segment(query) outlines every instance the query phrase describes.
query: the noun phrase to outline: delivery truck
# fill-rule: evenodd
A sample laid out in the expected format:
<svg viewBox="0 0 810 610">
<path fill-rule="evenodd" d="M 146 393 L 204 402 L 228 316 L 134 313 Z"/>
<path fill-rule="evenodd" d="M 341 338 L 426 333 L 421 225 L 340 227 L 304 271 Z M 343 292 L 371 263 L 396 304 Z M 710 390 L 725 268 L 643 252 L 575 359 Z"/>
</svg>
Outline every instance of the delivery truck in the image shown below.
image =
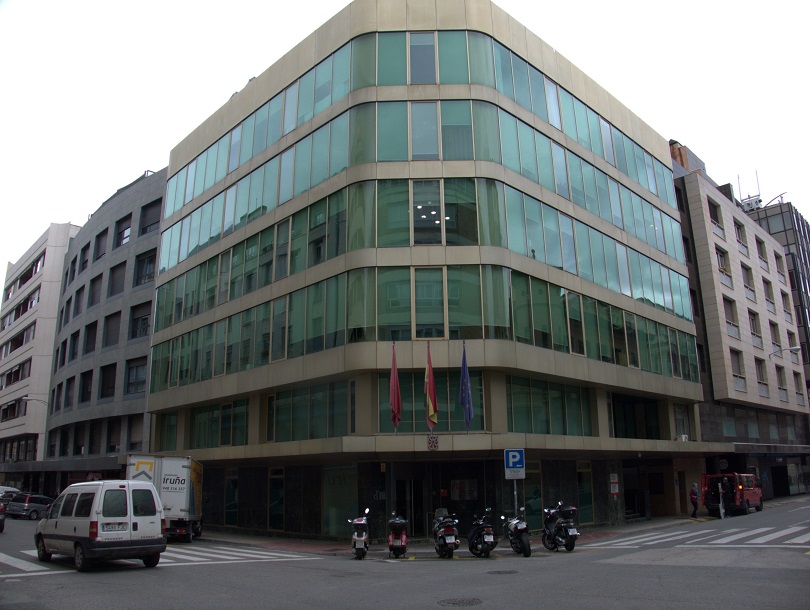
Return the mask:
<svg viewBox="0 0 810 610">
<path fill-rule="evenodd" d="M 135 454 L 128 456 L 127 467 L 127 479 L 152 482 L 158 492 L 164 510 L 167 537 L 179 538 L 184 541 L 190 543 L 194 537 L 199 537 L 202 533 L 202 478 L 203 468 L 201 463 L 189 457 L 159 456 Z"/>
</svg>

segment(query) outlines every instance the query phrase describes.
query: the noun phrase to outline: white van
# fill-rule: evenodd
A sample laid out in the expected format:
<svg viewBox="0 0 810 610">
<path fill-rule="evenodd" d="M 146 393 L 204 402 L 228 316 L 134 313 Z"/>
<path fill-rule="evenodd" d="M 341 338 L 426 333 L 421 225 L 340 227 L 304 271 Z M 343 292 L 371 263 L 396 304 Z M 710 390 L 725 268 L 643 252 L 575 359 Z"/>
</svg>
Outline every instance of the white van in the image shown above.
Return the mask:
<svg viewBox="0 0 810 610">
<path fill-rule="evenodd" d="M 161 553 L 166 550 L 165 521 L 162 505 L 154 486 L 148 482 L 121 480 L 76 483 L 67 487 L 53 503 L 34 531 L 38 560 L 48 562 L 53 554 L 72 556 L 77 570 L 81 572 L 89 570 L 94 560 L 138 558 L 142 560 L 146 568 L 158 565 Z"/>
</svg>

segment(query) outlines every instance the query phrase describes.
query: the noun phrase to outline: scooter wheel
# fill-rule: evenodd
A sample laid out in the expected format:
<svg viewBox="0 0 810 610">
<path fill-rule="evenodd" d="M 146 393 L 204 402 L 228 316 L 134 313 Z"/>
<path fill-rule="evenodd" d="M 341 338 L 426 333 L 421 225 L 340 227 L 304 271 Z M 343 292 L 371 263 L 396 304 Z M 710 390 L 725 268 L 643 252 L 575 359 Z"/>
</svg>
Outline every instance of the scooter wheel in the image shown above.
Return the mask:
<svg viewBox="0 0 810 610">
<path fill-rule="evenodd" d="M 524 533 L 521 537 L 522 553 L 524 557 L 531 557 L 531 546 L 530 539 L 529 535 Z"/>
<path fill-rule="evenodd" d="M 566 541 L 564 547 L 567 552 L 570 552 L 574 550 L 575 546 L 575 539 L 571 539 L 571 540 Z"/>
<path fill-rule="evenodd" d="M 404 551 L 400 549 L 397 549 L 393 550 L 393 555 L 395 558 L 399 558 L 404 555 Z"/>
<path fill-rule="evenodd" d="M 557 551 L 557 543 L 544 532 L 542 535 L 542 542 L 545 548 L 550 551 Z"/>
</svg>

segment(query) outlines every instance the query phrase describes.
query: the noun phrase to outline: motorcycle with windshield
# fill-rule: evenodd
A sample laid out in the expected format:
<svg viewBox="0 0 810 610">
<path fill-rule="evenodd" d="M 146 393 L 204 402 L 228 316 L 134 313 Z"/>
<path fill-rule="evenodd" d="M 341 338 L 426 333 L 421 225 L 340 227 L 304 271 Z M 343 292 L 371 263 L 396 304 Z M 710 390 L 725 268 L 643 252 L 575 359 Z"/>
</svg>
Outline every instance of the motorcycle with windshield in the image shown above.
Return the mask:
<svg viewBox="0 0 810 610">
<path fill-rule="evenodd" d="M 363 515 L 357 518 L 348 521 L 352 526 L 353 530 L 352 539 L 352 551 L 356 559 L 362 560 L 368 552 L 369 544 L 369 532 L 367 516 L 370 508 L 366 508 Z"/>
<path fill-rule="evenodd" d="M 574 550 L 575 544 L 580 535 L 575 526 L 577 508 L 572 506 L 563 506 L 561 501 L 555 506 L 544 509 L 544 524 L 542 536 L 543 545 L 550 551 L 557 551 L 561 545 L 569 552 Z"/>
<path fill-rule="evenodd" d="M 457 526 L 458 521 L 455 516 L 448 514 L 447 508 L 439 508 L 436 511 L 432 529 L 434 540 L 434 547 L 439 557 L 452 559 L 454 551 L 459 548 L 459 542 Z"/>
<path fill-rule="evenodd" d="M 474 519 L 468 534 L 468 546 L 471 553 L 477 557 L 488 557 L 493 549 L 497 546 L 498 540 L 495 534 L 495 529 L 492 522 L 493 517 L 491 508 L 487 508 L 481 518 L 474 514 Z"/>
<path fill-rule="evenodd" d="M 504 515 L 500 518 L 505 521 L 504 529 L 512 549 L 515 553 L 522 553 L 524 557 L 531 557 L 531 546 L 529 532 L 524 515 L 524 507 L 520 507 L 518 514 L 507 519 Z"/>
</svg>

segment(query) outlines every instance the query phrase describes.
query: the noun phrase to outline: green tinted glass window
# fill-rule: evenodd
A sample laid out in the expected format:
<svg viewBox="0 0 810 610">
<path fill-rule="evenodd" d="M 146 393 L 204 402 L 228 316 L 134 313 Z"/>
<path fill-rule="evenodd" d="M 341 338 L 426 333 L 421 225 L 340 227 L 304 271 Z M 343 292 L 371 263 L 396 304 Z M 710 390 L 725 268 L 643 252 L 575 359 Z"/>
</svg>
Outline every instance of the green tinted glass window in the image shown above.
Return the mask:
<svg viewBox="0 0 810 610">
<path fill-rule="evenodd" d="M 410 269 L 406 267 L 386 267 L 377 269 L 377 341 L 406 341 L 411 340 L 411 284 Z"/>
<path fill-rule="evenodd" d="M 489 161 L 497 163 L 501 163 L 500 142 L 498 119 L 498 111 L 496 107 L 488 103 L 473 101 L 473 108 L 474 137 L 475 155 L 476 160 Z"/>
<path fill-rule="evenodd" d="M 296 125 L 299 126 L 308 121 L 313 117 L 314 103 L 314 96 L 315 74 L 315 70 L 311 70 L 299 79 L 299 87 L 297 117 Z"/>
<path fill-rule="evenodd" d="M 603 287 L 607 287 L 607 274 L 605 264 L 605 259 L 603 241 L 603 235 L 591 227 L 589 230 L 589 237 L 591 253 L 591 258 L 593 266 L 593 281 Z"/>
<path fill-rule="evenodd" d="M 386 161 L 408 161 L 408 106 L 406 102 L 390 102 L 377 104 L 378 120 L 377 147 L 377 160 L 381 162 Z"/>
<path fill-rule="evenodd" d="M 497 41 L 493 41 L 495 66 L 496 86 L 497 90 L 511 99 L 515 100 L 512 71 L 512 65 L 511 61 L 512 57 L 512 53 Z"/>
<path fill-rule="evenodd" d="M 332 55 L 320 63 L 315 69 L 314 115 L 316 115 L 326 109 L 331 105 L 332 76 L 332 63 L 333 65 Z"/>
<path fill-rule="evenodd" d="M 279 93 L 269 101 L 267 128 L 267 147 L 280 140 L 282 128 L 283 104 L 283 93 Z"/>
<path fill-rule="evenodd" d="M 442 220 L 440 200 L 440 184 L 438 180 L 413 181 L 413 241 L 414 245 L 425 244 L 441 244 L 442 236 Z"/>
<path fill-rule="evenodd" d="M 485 35 L 477 32 L 468 32 L 469 57 L 470 61 L 470 80 L 472 83 L 479 84 L 491 87 L 495 87 L 495 79 L 494 64 L 492 46 L 492 39 Z"/>
<path fill-rule="evenodd" d="M 349 112 L 351 139 L 349 155 L 349 163 L 351 167 L 365 163 L 373 163 L 376 159 L 376 109 L 375 104 L 366 104 L 352 108 Z"/>
<path fill-rule="evenodd" d="M 291 275 L 303 271 L 306 267 L 307 241 L 308 219 L 308 209 L 306 208 L 293 215 L 291 227 L 290 248 L 289 262 Z"/>
<path fill-rule="evenodd" d="M 447 293 L 449 338 L 454 339 L 482 339 L 481 279 L 479 266 L 447 266 Z"/>
<path fill-rule="evenodd" d="M 486 265 L 482 267 L 482 289 L 485 338 L 492 339 L 511 339 L 509 291 L 509 269 Z"/>
<path fill-rule="evenodd" d="M 348 275 L 347 286 L 347 319 L 348 343 L 372 341 L 376 338 L 375 327 L 376 276 L 374 268 L 364 268 L 350 271 Z"/>
<path fill-rule="evenodd" d="M 376 34 L 372 33 L 360 36 L 354 39 L 351 43 L 351 89 L 356 90 L 366 87 L 373 87 L 376 83 Z"/>
<path fill-rule="evenodd" d="M 263 184 L 263 203 L 265 211 L 273 210 L 278 205 L 278 185 L 279 163 L 279 157 L 275 157 L 264 165 L 265 176 Z"/>
<path fill-rule="evenodd" d="M 534 344 L 539 347 L 551 349 L 551 324 L 549 300 L 549 286 L 547 282 L 535 278 L 531 278 L 532 304 L 532 314 L 534 338 Z"/>
<path fill-rule="evenodd" d="M 318 282 L 307 287 L 306 292 L 306 353 L 314 353 L 322 350 L 324 346 L 324 303 L 325 282 Z"/>
<path fill-rule="evenodd" d="M 464 84 L 469 83 L 467 49 L 467 33 L 462 31 L 444 31 L 438 33 L 439 71 L 439 83 L 444 84 Z"/>
<path fill-rule="evenodd" d="M 417 268 L 414 272 L 415 334 L 416 338 L 445 338 L 444 309 L 444 290 L 442 268 Z"/>
<path fill-rule="evenodd" d="M 402 85 L 407 85 L 406 32 L 387 32 L 378 34 L 378 71 L 377 86 Z"/>
<path fill-rule="evenodd" d="M 441 106 L 442 156 L 443 160 L 468 160 L 473 159 L 473 140 L 471 108 L 469 101 L 442 101 Z"/>
<path fill-rule="evenodd" d="M 326 180 L 329 176 L 329 141 L 330 129 L 329 125 L 325 125 L 312 134 L 312 154 L 310 182 L 313 187 Z"/>
<path fill-rule="evenodd" d="M 526 255 L 526 229 L 523 205 L 523 194 L 519 191 L 507 186 L 505 191 L 506 197 L 506 204 L 508 235 L 508 245 L 509 249 L 519 254 Z"/>
<path fill-rule="evenodd" d="M 346 274 L 342 274 L 326 280 L 325 331 L 325 348 L 338 347 L 345 344 L 346 314 Z"/>
<path fill-rule="evenodd" d="M 312 147 L 312 137 L 308 136 L 296 144 L 295 149 L 294 183 L 293 196 L 298 196 L 310 188 L 310 178 Z"/>
<path fill-rule="evenodd" d="M 350 78 L 350 69 L 351 43 L 347 43 L 333 55 L 332 74 L 332 104 L 343 98 L 349 92 Z"/>
<path fill-rule="evenodd" d="M 411 104 L 411 151 L 413 160 L 434 160 L 439 158 L 437 112 L 437 104 L 433 102 L 420 102 Z"/>
<path fill-rule="evenodd" d="M 447 246 L 458 245 L 478 245 L 478 239 L 475 182 L 472 178 L 444 179 L 445 239 Z"/>
<path fill-rule="evenodd" d="M 364 182 L 350 185 L 348 197 L 348 251 L 374 247 L 375 207 L 374 203 L 375 193 L 375 182 Z"/>
<path fill-rule="evenodd" d="M 539 178 L 537 170 L 537 164 L 535 142 L 535 132 L 530 126 L 518 120 L 518 135 L 520 151 L 520 157 L 521 173 L 526 177 L 534 182 L 538 182 Z"/>
<path fill-rule="evenodd" d="M 333 176 L 343 171 L 348 167 L 349 155 L 348 133 L 349 123 L 349 113 L 344 113 L 329 123 L 330 132 L 329 155 L 329 175 Z"/>
<path fill-rule="evenodd" d="M 592 297 L 582 296 L 583 316 L 583 321 L 585 330 L 586 348 L 586 354 L 589 359 L 600 360 L 599 326 L 598 324 L 597 303 Z"/>
<path fill-rule="evenodd" d="M 378 218 L 377 229 L 377 247 L 405 246 L 410 245 L 409 198 L 409 185 L 408 180 L 378 180 L 377 185 L 377 214 Z"/>
<path fill-rule="evenodd" d="M 522 343 L 533 344 L 533 333 L 531 313 L 530 282 L 529 276 L 518 272 L 512 271 L 511 276 L 511 289 L 512 317 L 515 340 Z"/>
<path fill-rule="evenodd" d="M 540 202 L 526 195 L 524 197 L 524 211 L 525 217 L 528 254 L 531 258 L 543 262 L 545 261 L 545 249 L 542 218 L 542 207 Z"/>
<path fill-rule="evenodd" d="M 569 189 L 568 177 L 566 165 L 566 153 L 565 149 L 556 143 L 552 142 L 552 153 L 554 164 L 555 185 L 557 194 L 567 199 L 571 200 Z"/>
<path fill-rule="evenodd" d="M 547 205 L 543 204 L 543 214 L 544 236 L 546 251 L 546 263 L 557 268 L 562 269 L 562 256 L 559 227 L 558 214 L 557 210 Z"/>
<path fill-rule="evenodd" d="M 486 179 L 479 179 L 477 183 L 478 205 L 478 216 L 480 231 L 480 239 L 481 245 L 489 246 L 506 247 L 506 227 L 505 204 L 502 182 Z"/>
<path fill-rule="evenodd" d="M 576 247 L 578 268 L 580 277 L 587 281 L 593 282 L 593 266 L 590 247 L 589 232 L 588 226 L 578 221 L 575 221 Z"/>
<path fill-rule="evenodd" d="M 549 298 L 552 327 L 552 337 L 553 341 L 552 346 L 555 351 L 568 352 L 569 350 L 568 318 L 566 310 L 566 293 L 565 289 L 549 284 Z"/>
<path fill-rule="evenodd" d="M 520 156 L 517 133 L 517 120 L 511 115 L 503 111 L 499 111 L 502 160 L 504 166 L 517 173 L 521 172 Z"/>
<path fill-rule="evenodd" d="M 535 132 L 535 140 L 540 184 L 550 191 L 555 192 L 555 184 L 554 169 L 551 150 L 551 141 L 545 136 L 538 132 Z"/>
</svg>

